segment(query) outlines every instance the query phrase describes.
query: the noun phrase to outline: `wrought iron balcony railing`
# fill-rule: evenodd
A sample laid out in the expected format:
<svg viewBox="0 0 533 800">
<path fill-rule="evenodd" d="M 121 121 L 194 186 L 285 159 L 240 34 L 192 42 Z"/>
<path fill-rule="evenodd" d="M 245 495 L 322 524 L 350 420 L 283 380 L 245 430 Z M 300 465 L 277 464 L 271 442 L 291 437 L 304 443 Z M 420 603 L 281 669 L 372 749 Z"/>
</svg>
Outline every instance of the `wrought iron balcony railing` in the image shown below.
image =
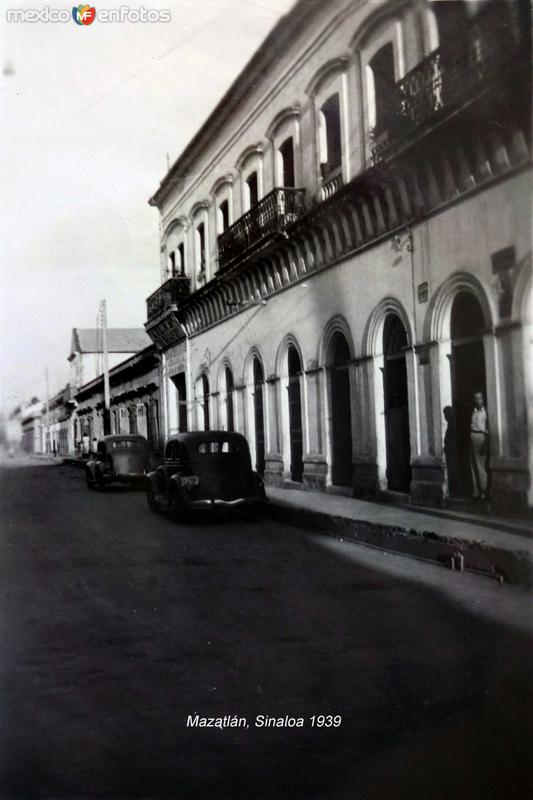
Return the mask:
<svg viewBox="0 0 533 800">
<path fill-rule="evenodd" d="M 147 319 L 150 320 L 156 317 L 166 310 L 178 304 L 190 295 L 190 278 L 183 276 L 170 278 L 163 284 L 151 295 L 147 299 Z"/>
<path fill-rule="evenodd" d="M 523 42 L 517 10 L 517 3 L 494 3 L 485 10 L 480 12 L 472 18 L 461 36 L 435 50 L 420 62 L 397 83 L 393 90 L 392 113 L 386 129 L 372 148 L 372 156 L 375 163 L 388 154 L 393 147 L 426 125 L 435 124 L 484 92 L 486 88 L 502 78 L 508 66 L 516 62 L 516 56 L 523 46 Z"/>
<path fill-rule="evenodd" d="M 218 248 L 219 268 L 222 269 L 252 248 L 257 247 L 269 237 L 281 232 L 289 225 L 302 216 L 305 210 L 304 199 L 305 190 L 290 188 L 275 188 L 231 226 L 218 236 Z"/>
</svg>

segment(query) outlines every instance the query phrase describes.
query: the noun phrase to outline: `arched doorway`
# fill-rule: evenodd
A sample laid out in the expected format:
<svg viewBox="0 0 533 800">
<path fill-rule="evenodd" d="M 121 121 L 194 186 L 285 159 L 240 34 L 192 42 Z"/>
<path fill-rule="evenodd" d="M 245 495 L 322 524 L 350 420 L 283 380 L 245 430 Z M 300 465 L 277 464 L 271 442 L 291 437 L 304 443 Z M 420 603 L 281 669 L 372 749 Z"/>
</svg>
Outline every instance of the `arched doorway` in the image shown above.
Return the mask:
<svg viewBox="0 0 533 800">
<path fill-rule="evenodd" d="M 234 410 L 233 393 L 234 387 L 233 374 L 230 367 L 226 365 L 225 370 L 226 396 L 226 408 L 227 430 L 230 431 L 234 431 Z"/>
<path fill-rule="evenodd" d="M 209 406 L 210 394 L 210 390 L 208 378 L 204 373 L 201 380 L 202 388 L 203 423 L 205 432 L 210 429 L 210 410 Z"/>
<path fill-rule="evenodd" d="M 263 392 L 264 376 L 262 364 L 256 355 L 253 360 L 254 404 L 255 452 L 256 450 L 256 470 L 263 476 L 265 467 L 265 441 L 264 418 Z"/>
<path fill-rule="evenodd" d="M 352 486 L 352 447 L 351 402 L 349 368 L 350 354 L 347 340 L 342 333 L 336 332 L 330 344 L 331 361 L 331 418 L 332 440 L 332 484 L 340 486 Z"/>
<path fill-rule="evenodd" d="M 384 401 L 387 465 L 386 469 L 387 487 L 390 491 L 408 492 L 411 479 L 410 456 L 410 443 L 408 389 L 405 349 L 408 344 L 407 332 L 398 314 L 390 313 L 385 320 L 383 334 L 384 372 Z"/>
<path fill-rule="evenodd" d="M 451 496 L 462 497 L 471 497 L 473 491 L 469 457 L 470 439 L 470 423 L 473 407 L 473 396 L 475 392 L 482 392 L 487 404 L 485 362 L 482 332 L 485 326 L 484 314 L 478 300 L 471 292 L 464 290 L 458 293 L 453 302 L 451 313 L 451 334 L 452 344 L 451 367 L 453 415 L 451 421 L 451 431 L 445 433 L 445 443 L 448 434 L 447 460 L 449 492 Z"/>
<path fill-rule="evenodd" d="M 303 370 L 299 354 L 294 346 L 290 345 L 288 349 L 288 374 L 289 378 L 288 385 L 289 421 L 290 443 L 290 467 L 291 479 L 296 482 L 301 482 L 303 475 L 303 443 L 302 420 L 301 394 L 300 375 Z"/>
</svg>

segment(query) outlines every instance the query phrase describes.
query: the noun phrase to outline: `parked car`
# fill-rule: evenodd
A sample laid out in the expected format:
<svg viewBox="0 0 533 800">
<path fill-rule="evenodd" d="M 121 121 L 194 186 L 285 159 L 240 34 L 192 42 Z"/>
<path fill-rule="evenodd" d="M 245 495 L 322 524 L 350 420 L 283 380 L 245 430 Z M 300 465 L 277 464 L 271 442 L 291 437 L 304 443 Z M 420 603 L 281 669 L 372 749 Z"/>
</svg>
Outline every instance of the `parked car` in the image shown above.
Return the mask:
<svg viewBox="0 0 533 800">
<path fill-rule="evenodd" d="M 168 439 L 165 449 L 164 463 L 148 474 L 146 480 L 147 501 L 151 511 L 168 511 L 175 520 L 185 519 L 191 512 L 217 508 L 243 508 L 251 515 L 257 512 L 266 501 L 266 495 L 263 480 L 252 468 L 249 448 L 245 437 L 238 433 L 219 431 L 204 431 L 177 434 Z"/>
<path fill-rule="evenodd" d="M 112 483 L 143 484 L 145 475 L 150 468 L 150 454 L 147 440 L 141 435 L 117 435 L 106 435 L 98 441 L 95 452 L 91 453 L 86 465 L 86 480 L 89 488 L 102 490 Z"/>
</svg>

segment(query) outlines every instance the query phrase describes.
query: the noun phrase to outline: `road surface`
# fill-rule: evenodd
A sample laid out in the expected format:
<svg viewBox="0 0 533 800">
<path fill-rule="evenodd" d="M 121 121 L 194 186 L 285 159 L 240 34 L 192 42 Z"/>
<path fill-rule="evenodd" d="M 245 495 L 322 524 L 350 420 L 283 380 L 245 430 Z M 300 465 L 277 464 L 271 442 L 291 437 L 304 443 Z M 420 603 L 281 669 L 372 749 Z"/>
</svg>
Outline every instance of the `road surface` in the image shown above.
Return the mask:
<svg viewBox="0 0 533 800">
<path fill-rule="evenodd" d="M 1 471 L 1 765 L 1 800 L 42 798 L 87 800 L 141 798 L 196 798 L 203 800 L 461 800 L 519 800 L 531 797 L 531 690 L 532 640 L 527 628 L 524 595 L 483 578 L 460 575 L 267 520 L 258 523 L 220 517 L 184 527 L 148 511 L 143 493 L 127 490 L 88 492 L 81 469 L 37 462 L 13 463 Z M 303 719 L 303 727 L 256 727 L 257 716 Z M 342 717 L 339 727 L 312 727 L 311 716 Z M 186 723 L 197 718 L 207 720 L 206 727 Z M 236 719 L 240 727 L 227 727 L 227 719 Z"/>
</svg>

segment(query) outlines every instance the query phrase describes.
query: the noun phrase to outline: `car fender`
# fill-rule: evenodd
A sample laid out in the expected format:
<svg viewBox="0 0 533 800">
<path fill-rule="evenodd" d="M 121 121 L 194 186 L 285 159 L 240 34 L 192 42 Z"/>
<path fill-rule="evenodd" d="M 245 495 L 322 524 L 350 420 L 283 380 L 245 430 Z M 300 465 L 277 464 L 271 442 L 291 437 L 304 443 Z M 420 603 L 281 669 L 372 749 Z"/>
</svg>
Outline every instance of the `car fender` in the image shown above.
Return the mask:
<svg viewBox="0 0 533 800">
<path fill-rule="evenodd" d="M 258 498 L 262 501 L 267 501 L 266 493 L 264 481 L 257 471 L 252 471 L 255 493 Z"/>
<path fill-rule="evenodd" d="M 156 471 L 150 471 L 145 475 L 146 480 L 151 486 L 155 495 L 160 493 L 159 489 L 160 489 L 158 482 L 158 476 Z"/>
</svg>

